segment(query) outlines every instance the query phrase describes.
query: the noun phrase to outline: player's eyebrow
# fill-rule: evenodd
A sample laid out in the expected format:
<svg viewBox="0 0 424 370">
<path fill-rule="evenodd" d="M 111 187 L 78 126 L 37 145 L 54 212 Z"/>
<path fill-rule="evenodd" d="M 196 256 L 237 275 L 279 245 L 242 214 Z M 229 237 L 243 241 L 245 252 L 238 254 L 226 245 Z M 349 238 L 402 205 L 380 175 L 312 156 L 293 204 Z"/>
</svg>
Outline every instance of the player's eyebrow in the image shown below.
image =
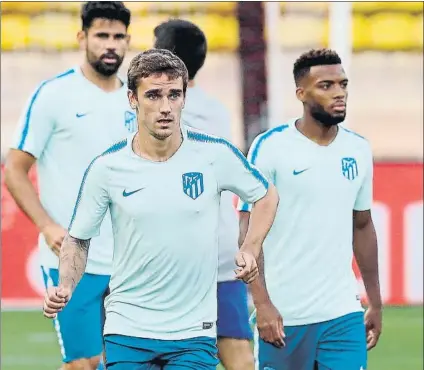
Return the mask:
<svg viewBox="0 0 424 370">
<path fill-rule="evenodd" d="M 146 91 L 145 91 L 144 95 L 153 94 L 158 94 L 162 92 L 162 89 L 158 88 L 156 89 L 150 89 Z"/>
<path fill-rule="evenodd" d="M 328 83 L 328 84 L 341 83 L 347 83 L 349 79 L 345 78 L 339 81 L 335 80 L 328 80 L 330 79 L 323 80 L 319 80 L 315 83 L 317 84 Z"/>
<path fill-rule="evenodd" d="M 181 94 L 183 93 L 183 90 L 181 89 L 170 89 L 171 94 L 172 93 L 176 93 Z"/>
</svg>

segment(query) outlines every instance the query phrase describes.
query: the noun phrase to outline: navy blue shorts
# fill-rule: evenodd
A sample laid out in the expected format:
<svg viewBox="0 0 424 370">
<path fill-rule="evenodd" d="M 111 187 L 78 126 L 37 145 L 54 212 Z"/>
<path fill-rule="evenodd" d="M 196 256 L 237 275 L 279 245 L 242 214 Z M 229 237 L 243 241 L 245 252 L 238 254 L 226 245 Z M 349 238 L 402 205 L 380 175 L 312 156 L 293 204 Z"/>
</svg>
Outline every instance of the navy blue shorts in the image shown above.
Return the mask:
<svg viewBox="0 0 424 370">
<path fill-rule="evenodd" d="M 57 314 L 57 318 L 52 321 L 57 334 L 62 356 L 62 360 L 66 363 L 83 358 L 89 358 L 100 355 L 103 351 L 102 331 L 103 325 L 103 297 L 108 287 L 110 276 L 104 275 L 96 275 L 85 273 L 76 288 L 69 302 L 63 310 Z M 52 269 L 42 268 L 44 281 L 46 288 L 50 286 L 58 286 L 59 274 L 57 269 Z"/>
<path fill-rule="evenodd" d="M 218 338 L 230 338 L 251 340 L 253 335 L 249 321 L 248 298 L 247 285 L 243 282 L 238 280 L 234 281 L 222 282 L 218 283 L 218 291 L 217 295 L 218 301 L 218 309 L 217 334 Z"/>
<path fill-rule="evenodd" d="M 200 337 L 181 340 L 164 340 L 140 338 L 118 335 L 105 335 L 105 342 L 106 362 L 108 370 L 215 370 L 219 362 L 217 358 L 216 338 Z"/>
<path fill-rule="evenodd" d="M 257 331 L 255 333 L 255 356 L 259 370 L 315 370 L 366 370 L 367 364 L 366 333 L 364 323 L 364 312 L 355 312 L 330 321 L 310 325 L 286 326 L 285 331 L 286 337 L 285 341 L 286 347 L 278 348 L 258 338 Z"/>
</svg>

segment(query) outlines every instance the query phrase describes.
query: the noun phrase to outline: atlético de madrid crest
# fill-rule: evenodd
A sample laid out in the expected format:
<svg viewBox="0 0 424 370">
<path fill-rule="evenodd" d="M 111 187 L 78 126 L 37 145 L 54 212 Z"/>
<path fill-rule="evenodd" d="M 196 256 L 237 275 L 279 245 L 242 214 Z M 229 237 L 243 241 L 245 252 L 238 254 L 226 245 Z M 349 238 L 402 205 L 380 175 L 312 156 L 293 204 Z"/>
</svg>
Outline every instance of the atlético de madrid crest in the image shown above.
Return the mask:
<svg viewBox="0 0 424 370">
<path fill-rule="evenodd" d="M 182 178 L 183 190 L 185 194 L 194 200 L 198 198 L 204 191 L 204 189 L 203 174 L 199 172 L 190 172 L 188 173 L 183 173 Z"/>
</svg>

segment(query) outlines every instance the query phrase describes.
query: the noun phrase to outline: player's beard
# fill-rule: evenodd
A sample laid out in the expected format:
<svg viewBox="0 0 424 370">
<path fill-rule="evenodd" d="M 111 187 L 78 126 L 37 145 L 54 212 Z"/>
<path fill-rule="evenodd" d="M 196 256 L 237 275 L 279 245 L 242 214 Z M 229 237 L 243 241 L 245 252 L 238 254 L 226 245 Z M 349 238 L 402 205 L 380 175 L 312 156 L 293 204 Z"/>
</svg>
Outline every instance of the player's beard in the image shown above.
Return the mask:
<svg viewBox="0 0 424 370">
<path fill-rule="evenodd" d="M 321 105 L 317 103 L 312 104 L 314 105 L 310 105 L 310 113 L 313 118 L 324 126 L 329 127 L 336 125 L 344 121 L 346 116 L 346 111 L 337 115 L 331 115 L 330 113 L 326 112 L 322 105 Z"/>
<path fill-rule="evenodd" d="M 94 70 L 101 75 L 105 77 L 109 77 L 116 74 L 120 67 L 123 61 L 123 57 L 121 57 L 115 53 L 110 53 L 102 55 L 100 58 L 95 57 L 87 48 L 86 53 L 86 57 L 88 61 Z M 116 62 L 112 64 L 108 63 L 104 63 L 103 60 L 106 56 L 112 56 L 116 58 Z"/>
</svg>

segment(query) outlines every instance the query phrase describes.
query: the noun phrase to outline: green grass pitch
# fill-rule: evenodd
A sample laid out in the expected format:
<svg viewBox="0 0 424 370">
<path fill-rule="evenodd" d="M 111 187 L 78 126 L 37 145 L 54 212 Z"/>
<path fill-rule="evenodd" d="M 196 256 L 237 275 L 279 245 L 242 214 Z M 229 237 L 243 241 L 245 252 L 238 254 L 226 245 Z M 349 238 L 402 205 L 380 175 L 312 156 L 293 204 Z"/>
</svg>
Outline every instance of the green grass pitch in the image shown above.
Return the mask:
<svg viewBox="0 0 424 370">
<path fill-rule="evenodd" d="M 60 354 L 56 336 L 49 320 L 43 318 L 41 312 L 10 311 L 1 313 L 1 366 L 2 370 L 57 370 L 60 366 Z M 369 363 L 368 370 L 423 370 L 423 306 L 398 308 L 394 307 L 386 308 L 384 312 L 384 329 L 378 347 L 369 353 Z M 217 369 L 223 370 L 222 366 Z"/>
</svg>

